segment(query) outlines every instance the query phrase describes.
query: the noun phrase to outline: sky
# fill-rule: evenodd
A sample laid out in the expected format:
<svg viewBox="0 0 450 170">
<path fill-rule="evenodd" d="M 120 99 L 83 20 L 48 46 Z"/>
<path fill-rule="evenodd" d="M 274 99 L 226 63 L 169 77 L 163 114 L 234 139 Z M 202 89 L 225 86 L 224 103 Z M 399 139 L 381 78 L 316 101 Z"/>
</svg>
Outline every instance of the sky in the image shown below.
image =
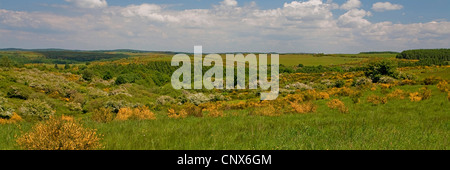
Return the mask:
<svg viewBox="0 0 450 170">
<path fill-rule="evenodd" d="M 41 0 L 0 0 L 0 48 L 23 48 L 28 49 L 51 48 L 90 50 L 134 49 L 139 50 L 193 52 L 194 46 L 202 44 L 204 52 L 212 53 L 235 52 L 322 53 L 355 53 L 371 51 L 401 51 L 411 49 L 438 48 L 450 48 L 450 9 L 450 1 L 446 0 L 303 0 L 296 1 L 290 0 Z"/>
</svg>

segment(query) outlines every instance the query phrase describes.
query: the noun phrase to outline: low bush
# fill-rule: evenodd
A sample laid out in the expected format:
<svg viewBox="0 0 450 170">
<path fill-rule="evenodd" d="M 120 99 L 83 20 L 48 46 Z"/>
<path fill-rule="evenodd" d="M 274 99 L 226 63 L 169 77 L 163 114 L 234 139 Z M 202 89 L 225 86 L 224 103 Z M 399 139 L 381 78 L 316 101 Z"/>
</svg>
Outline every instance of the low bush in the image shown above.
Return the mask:
<svg viewBox="0 0 450 170">
<path fill-rule="evenodd" d="M 33 100 L 29 100 L 25 101 L 19 109 L 19 113 L 26 118 L 35 119 L 40 121 L 43 120 L 48 119 L 52 116 L 53 116 L 55 112 L 50 105 L 49 105 L 44 101 L 43 101 L 36 99 L 31 99 Z"/>
<path fill-rule="evenodd" d="M 156 118 L 155 114 L 148 109 L 148 107 L 143 106 L 145 107 L 140 107 L 132 109 L 130 108 L 124 108 L 120 109 L 115 119 L 116 120 L 122 121 L 131 119 L 136 120 L 155 120 Z"/>
<path fill-rule="evenodd" d="M 170 118 L 177 119 L 182 118 L 186 118 L 188 115 L 186 111 L 185 110 L 181 110 L 177 112 L 173 109 L 168 109 L 168 117 Z"/>
<path fill-rule="evenodd" d="M 445 92 L 450 90 L 450 87 L 447 81 L 443 80 L 444 81 L 440 81 L 437 85 L 437 87 L 441 92 Z"/>
<path fill-rule="evenodd" d="M 94 110 L 94 112 L 92 114 L 91 119 L 97 122 L 102 123 L 106 123 L 112 121 L 114 118 L 114 114 L 110 108 L 101 108 Z"/>
<path fill-rule="evenodd" d="M 282 112 L 281 111 L 277 111 L 274 106 L 268 105 L 270 106 L 260 107 L 256 107 L 249 110 L 249 115 L 258 116 L 271 116 L 269 117 L 277 116 L 281 116 L 282 114 Z"/>
<path fill-rule="evenodd" d="M 388 98 L 387 97 L 383 97 L 375 95 L 371 95 L 373 96 L 369 96 L 367 99 L 367 101 L 373 105 L 386 104 L 388 102 Z"/>
<path fill-rule="evenodd" d="M 11 124 L 19 122 L 23 120 L 20 116 L 13 112 L 12 111 L 11 115 L 7 114 L 9 115 L 4 116 L 0 114 L 0 124 Z"/>
<path fill-rule="evenodd" d="M 300 103 L 291 102 L 291 106 L 297 114 L 298 113 L 303 114 L 307 113 L 311 113 L 316 112 L 317 108 L 317 106 L 311 102 L 307 102 L 299 104 Z"/>
<path fill-rule="evenodd" d="M 44 122 L 41 122 L 32 127 L 31 131 L 25 133 L 18 137 L 16 141 L 19 146 L 23 149 L 30 150 L 91 150 L 100 149 L 101 147 L 100 141 L 101 139 L 94 129 L 83 128 L 83 126 L 72 119 L 70 119 L 59 117 L 54 117 Z"/>
<path fill-rule="evenodd" d="M 327 103 L 327 105 L 329 108 L 337 110 L 342 113 L 348 113 L 349 110 L 348 109 L 343 102 L 338 99 L 335 99 L 331 100 L 331 101 Z"/>
</svg>

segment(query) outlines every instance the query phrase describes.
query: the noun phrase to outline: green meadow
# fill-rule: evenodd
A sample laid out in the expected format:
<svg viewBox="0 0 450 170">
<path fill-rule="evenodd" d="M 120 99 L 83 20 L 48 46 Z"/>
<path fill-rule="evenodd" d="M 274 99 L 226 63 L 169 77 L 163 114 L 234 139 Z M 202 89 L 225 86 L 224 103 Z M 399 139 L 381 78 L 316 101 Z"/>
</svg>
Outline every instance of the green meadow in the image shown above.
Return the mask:
<svg viewBox="0 0 450 170">
<path fill-rule="evenodd" d="M 450 129 L 450 67 L 446 65 L 423 65 L 399 67 L 401 60 L 395 58 L 396 54 L 333 54 L 329 55 L 311 54 L 280 54 L 280 62 L 287 70 L 280 73 L 280 95 L 275 101 L 259 101 L 261 90 L 173 90 L 170 84 L 171 73 L 177 68 L 170 67 L 171 53 L 94 52 L 101 53 L 96 61 L 87 57 L 90 53 L 77 53 L 63 54 L 64 59 L 45 58 L 59 53 L 19 52 L 2 52 L 2 65 L 0 72 L 0 150 L 43 149 L 43 145 L 58 144 L 51 149 L 77 144 L 75 149 L 126 150 L 329 150 L 448 150 Z M 87 129 L 94 130 L 97 141 L 78 134 Z M 26 62 L 23 58 L 35 58 L 40 55 L 40 63 Z M 54 126 L 46 123 L 59 118 L 61 124 Z M 94 148 L 82 147 L 97 142 Z M 299 64 L 309 67 L 305 70 L 300 70 Z M 85 57 L 86 61 L 75 57 L 79 55 Z M 339 70 L 332 70 L 336 67 L 348 68 Z M 60 130 L 61 125 L 67 130 Z M 71 62 L 63 64 L 58 61 Z"/>
</svg>

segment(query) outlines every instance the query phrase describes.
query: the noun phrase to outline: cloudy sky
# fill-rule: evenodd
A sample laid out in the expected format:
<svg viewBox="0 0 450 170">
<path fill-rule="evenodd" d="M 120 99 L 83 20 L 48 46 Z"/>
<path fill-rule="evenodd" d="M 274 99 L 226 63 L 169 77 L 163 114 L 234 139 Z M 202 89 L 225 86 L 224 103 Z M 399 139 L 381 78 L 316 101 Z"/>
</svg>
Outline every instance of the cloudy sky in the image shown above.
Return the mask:
<svg viewBox="0 0 450 170">
<path fill-rule="evenodd" d="M 305 0 L 296 1 L 288 0 L 45 0 L 41 1 L 31 0 L 0 0 L 0 48 L 56 48 L 89 50 L 102 49 L 131 49 L 165 51 L 193 52 L 194 45 L 203 45 L 203 52 L 272 52 L 357 53 L 363 51 L 399 51 L 420 48 L 450 48 L 450 13 L 448 9 L 450 1 L 446 0 Z"/>
</svg>

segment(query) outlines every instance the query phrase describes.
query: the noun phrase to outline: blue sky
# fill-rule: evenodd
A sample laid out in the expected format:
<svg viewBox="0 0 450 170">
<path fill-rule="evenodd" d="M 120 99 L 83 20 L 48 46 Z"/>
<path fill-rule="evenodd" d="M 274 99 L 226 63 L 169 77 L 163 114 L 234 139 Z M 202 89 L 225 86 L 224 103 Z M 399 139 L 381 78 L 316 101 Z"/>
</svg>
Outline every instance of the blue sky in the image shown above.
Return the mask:
<svg viewBox="0 0 450 170">
<path fill-rule="evenodd" d="M 314 52 L 337 53 L 356 53 L 362 51 L 371 51 L 388 50 L 399 51 L 416 48 L 450 48 L 449 0 L 305 0 L 301 1 L 285 0 L 130 0 L 45 0 L 41 1 L 29 0 L 0 0 L 0 48 L 40 48 L 95 49 L 120 49 L 125 48 L 147 50 L 192 51 L 194 45 L 203 45 L 206 52 L 256 51 L 261 52 Z"/>
</svg>

